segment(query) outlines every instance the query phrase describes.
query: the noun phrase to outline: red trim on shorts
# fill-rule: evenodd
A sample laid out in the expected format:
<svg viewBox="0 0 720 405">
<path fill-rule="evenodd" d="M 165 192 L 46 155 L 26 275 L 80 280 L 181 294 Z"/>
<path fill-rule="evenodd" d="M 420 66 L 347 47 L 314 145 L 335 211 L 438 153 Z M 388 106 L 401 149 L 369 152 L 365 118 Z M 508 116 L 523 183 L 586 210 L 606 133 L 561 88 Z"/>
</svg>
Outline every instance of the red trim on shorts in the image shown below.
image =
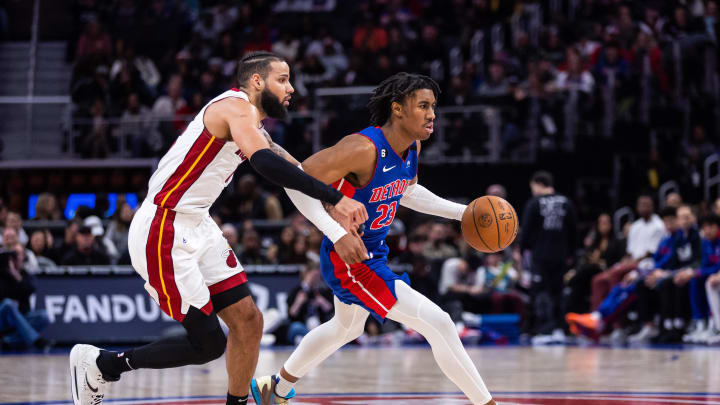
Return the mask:
<svg viewBox="0 0 720 405">
<path fill-rule="evenodd" d="M 212 301 L 210 299 L 207 304 L 201 308 L 200 307 L 200 311 L 209 316 L 212 313 L 213 309 Z"/>
<path fill-rule="evenodd" d="M 247 274 L 243 271 L 234 275 L 229 278 L 214 284 L 208 287 L 211 295 L 216 295 L 226 291 L 230 289 L 243 284 L 247 282 Z"/>
<path fill-rule="evenodd" d="M 152 221 L 146 246 L 146 255 L 148 271 L 148 280 L 151 286 L 156 290 L 162 311 L 181 323 L 185 316 L 181 311 L 182 307 L 182 299 L 176 284 L 174 276 L 174 269 L 172 257 L 172 249 L 174 242 L 174 221 L 176 213 L 174 211 L 158 207 Z"/>
<path fill-rule="evenodd" d="M 166 208 L 173 209 L 177 204 L 183 195 L 198 178 L 223 147 L 225 142 L 216 138 L 205 127 L 191 147 L 181 163 L 165 183 L 153 200 L 154 204 Z"/>
<path fill-rule="evenodd" d="M 329 257 L 334 266 L 334 275 L 341 281 L 341 287 L 347 289 L 361 301 L 366 306 L 371 309 L 384 319 L 388 312 L 394 305 L 397 300 L 388 287 L 385 281 L 366 265 L 361 263 L 351 265 L 350 270 L 334 250 L 330 252 Z"/>
</svg>

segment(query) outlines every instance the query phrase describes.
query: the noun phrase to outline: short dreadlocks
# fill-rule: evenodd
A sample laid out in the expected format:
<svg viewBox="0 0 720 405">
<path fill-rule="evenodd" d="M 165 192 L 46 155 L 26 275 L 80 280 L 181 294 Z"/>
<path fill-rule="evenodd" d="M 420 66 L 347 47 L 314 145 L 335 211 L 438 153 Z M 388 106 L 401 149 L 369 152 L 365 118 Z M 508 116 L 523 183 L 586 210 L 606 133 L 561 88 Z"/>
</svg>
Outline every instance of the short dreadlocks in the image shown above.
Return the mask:
<svg viewBox="0 0 720 405">
<path fill-rule="evenodd" d="M 400 72 L 384 80 L 378 87 L 373 90 L 370 100 L 367 106 L 371 115 L 371 125 L 380 126 L 384 125 L 389 119 L 391 112 L 391 106 L 393 102 L 403 103 L 407 97 L 417 90 L 422 89 L 427 89 L 432 90 L 437 100 L 440 93 L 439 85 L 431 78 L 423 75 Z"/>
</svg>

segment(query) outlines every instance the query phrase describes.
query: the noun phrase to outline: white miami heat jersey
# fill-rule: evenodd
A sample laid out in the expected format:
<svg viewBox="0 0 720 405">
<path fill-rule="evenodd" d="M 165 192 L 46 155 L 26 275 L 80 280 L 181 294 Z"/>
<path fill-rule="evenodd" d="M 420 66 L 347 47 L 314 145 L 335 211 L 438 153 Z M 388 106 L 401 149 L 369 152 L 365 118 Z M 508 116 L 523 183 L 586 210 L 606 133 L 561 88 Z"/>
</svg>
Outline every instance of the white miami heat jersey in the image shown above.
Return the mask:
<svg viewBox="0 0 720 405">
<path fill-rule="evenodd" d="M 236 169 L 246 158 L 235 142 L 216 138 L 205 127 L 203 120 L 204 113 L 209 105 L 224 98 L 233 97 L 248 101 L 248 97 L 244 92 L 234 89 L 220 94 L 205 105 L 160 161 L 157 169 L 150 179 L 146 200 L 160 207 L 188 214 L 205 214 L 231 180 Z"/>
</svg>

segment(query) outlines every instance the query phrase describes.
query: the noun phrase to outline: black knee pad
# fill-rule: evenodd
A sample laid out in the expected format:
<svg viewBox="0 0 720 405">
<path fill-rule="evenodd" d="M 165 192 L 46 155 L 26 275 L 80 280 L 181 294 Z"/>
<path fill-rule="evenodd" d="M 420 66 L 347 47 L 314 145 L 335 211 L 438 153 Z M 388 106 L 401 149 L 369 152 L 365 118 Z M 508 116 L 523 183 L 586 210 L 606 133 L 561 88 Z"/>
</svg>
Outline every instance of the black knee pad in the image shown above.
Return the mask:
<svg viewBox="0 0 720 405">
<path fill-rule="evenodd" d="M 193 364 L 203 364 L 218 358 L 224 353 L 227 342 L 226 337 L 221 328 L 217 315 L 213 311 L 210 315 L 206 315 L 192 306 L 182 323 L 188 334 L 188 338 L 192 346 L 195 350 L 195 359 L 193 359 Z"/>
</svg>

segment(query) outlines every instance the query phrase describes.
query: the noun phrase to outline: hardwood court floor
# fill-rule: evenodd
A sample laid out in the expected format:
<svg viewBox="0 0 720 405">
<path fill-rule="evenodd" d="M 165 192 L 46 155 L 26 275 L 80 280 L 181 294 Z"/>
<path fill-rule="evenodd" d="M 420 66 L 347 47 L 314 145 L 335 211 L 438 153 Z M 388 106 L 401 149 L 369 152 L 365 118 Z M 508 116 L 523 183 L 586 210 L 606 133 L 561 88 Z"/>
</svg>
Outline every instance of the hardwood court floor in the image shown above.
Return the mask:
<svg viewBox="0 0 720 405">
<path fill-rule="evenodd" d="M 468 349 L 489 388 L 500 404 L 659 404 L 663 403 L 694 404 L 720 404 L 720 349 L 649 349 L 557 347 L 486 347 Z M 302 404 L 470 404 L 440 371 L 427 347 L 353 348 L 343 350 L 330 357 L 296 386 L 300 395 L 293 403 Z M 168 405 L 223 404 L 226 387 L 225 367 L 223 358 L 206 365 L 164 370 L 141 370 L 124 375 L 121 381 L 111 385 L 105 401 L 115 405 L 163 404 Z M 0 355 L 0 403 L 39 403 L 51 401 L 56 404 L 72 404 L 67 371 L 67 354 L 47 355 Z M 275 373 L 289 355 L 289 350 L 264 350 L 261 354 L 256 375 Z"/>
</svg>

